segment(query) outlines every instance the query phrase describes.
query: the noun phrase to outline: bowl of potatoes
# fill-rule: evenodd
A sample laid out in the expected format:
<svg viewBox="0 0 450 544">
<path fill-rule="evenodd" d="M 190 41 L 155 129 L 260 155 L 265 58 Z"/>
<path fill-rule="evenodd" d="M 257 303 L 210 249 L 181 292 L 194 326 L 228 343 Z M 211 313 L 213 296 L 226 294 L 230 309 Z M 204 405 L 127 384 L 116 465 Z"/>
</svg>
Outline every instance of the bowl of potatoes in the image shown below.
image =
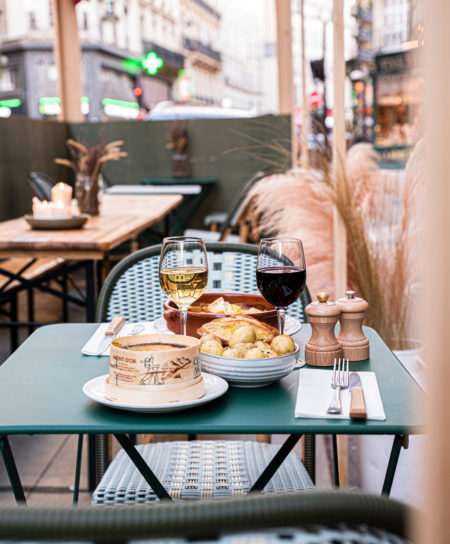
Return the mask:
<svg viewBox="0 0 450 544">
<path fill-rule="evenodd" d="M 226 379 L 233 387 L 250 388 L 262 387 L 274 382 L 289 374 L 293 369 L 297 362 L 299 354 L 299 347 L 290 336 L 275 334 L 264 334 L 256 327 L 245 324 L 232 332 L 228 337 L 220 336 L 212 333 L 204 334 L 200 339 L 200 357 L 202 369 L 207 372 Z"/>
</svg>

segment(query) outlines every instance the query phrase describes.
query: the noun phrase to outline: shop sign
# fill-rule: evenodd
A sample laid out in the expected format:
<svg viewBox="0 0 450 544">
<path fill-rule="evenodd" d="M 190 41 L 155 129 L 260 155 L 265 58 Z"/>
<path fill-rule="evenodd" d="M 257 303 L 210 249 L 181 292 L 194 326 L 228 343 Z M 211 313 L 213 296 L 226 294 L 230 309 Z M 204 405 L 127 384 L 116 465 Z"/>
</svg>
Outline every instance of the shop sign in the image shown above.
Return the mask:
<svg viewBox="0 0 450 544">
<path fill-rule="evenodd" d="M 159 57 L 156 53 L 152 51 L 146 54 L 141 61 L 141 66 L 151 75 L 155 75 L 163 65 L 164 63 L 163 59 Z"/>
<path fill-rule="evenodd" d="M 41 115 L 50 116 L 58 116 L 61 112 L 60 101 L 59 97 L 41 97 L 39 100 L 39 110 Z M 89 102 L 89 98 L 84 95 L 81 99 L 81 103 L 80 107 L 83 115 L 87 115 L 90 109 Z"/>
<path fill-rule="evenodd" d="M 139 104 L 134 102 L 130 102 L 116 99 L 108 98 L 104 98 L 102 101 L 103 106 L 105 115 L 109 117 L 114 117 L 128 119 L 137 119 L 139 115 Z"/>
<path fill-rule="evenodd" d="M 388 55 L 382 55 L 376 57 L 376 65 L 378 74 L 386 74 L 406 71 L 412 69 L 415 63 L 415 57 L 411 51 L 404 51 L 404 52 Z"/>
<path fill-rule="evenodd" d="M 193 73 L 189 70 L 183 70 L 178 71 L 177 86 L 177 100 L 181 102 L 188 102 L 195 98 L 195 94 Z"/>
</svg>

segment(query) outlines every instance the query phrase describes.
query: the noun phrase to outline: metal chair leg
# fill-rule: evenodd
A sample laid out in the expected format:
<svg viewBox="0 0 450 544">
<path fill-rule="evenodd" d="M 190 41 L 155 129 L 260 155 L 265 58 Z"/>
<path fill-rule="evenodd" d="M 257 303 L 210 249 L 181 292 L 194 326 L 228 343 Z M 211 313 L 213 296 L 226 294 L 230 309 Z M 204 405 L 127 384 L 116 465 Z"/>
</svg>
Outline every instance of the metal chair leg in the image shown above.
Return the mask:
<svg viewBox="0 0 450 544">
<path fill-rule="evenodd" d="M 333 471 L 334 483 L 335 487 L 340 488 L 339 467 L 338 453 L 337 442 L 337 438 L 335 434 L 331 435 L 332 440 L 332 444 L 333 464 Z"/>
<path fill-rule="evenodd" d="M 316 437 L 312 434 L 304 435 L 304 464 L 307 471 L 313 483 L 315 483 L 315 441 Z"/>
</svg>

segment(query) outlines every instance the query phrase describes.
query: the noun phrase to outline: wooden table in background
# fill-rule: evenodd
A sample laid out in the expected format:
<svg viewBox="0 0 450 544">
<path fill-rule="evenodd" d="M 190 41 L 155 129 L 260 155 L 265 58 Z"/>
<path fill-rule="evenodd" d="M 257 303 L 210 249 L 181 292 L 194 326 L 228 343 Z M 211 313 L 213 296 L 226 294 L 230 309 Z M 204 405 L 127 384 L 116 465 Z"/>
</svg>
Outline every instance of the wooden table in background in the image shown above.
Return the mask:
<svg viewBox="0 0 450 544">
<path fill-rule="evenodd" d="M 22 217 L 0 223 L 0 258 L 28 257 L 35 258 L 62 258 L 68 260 L 82 261 L 86 263 L 86 309 L 87 321 L 95 321 L 96 285 L 96 264 L 107 263 L 109 252 L 121 244 L 136 237 L 140 233 L 165 218 L 168 231 L 168 215 L 181 204 L 183 197 L 179 195 L 104 195 L 100 216 L 91 217 L 82 229 L 60 230 L 33 230 Z"/>
</svg>

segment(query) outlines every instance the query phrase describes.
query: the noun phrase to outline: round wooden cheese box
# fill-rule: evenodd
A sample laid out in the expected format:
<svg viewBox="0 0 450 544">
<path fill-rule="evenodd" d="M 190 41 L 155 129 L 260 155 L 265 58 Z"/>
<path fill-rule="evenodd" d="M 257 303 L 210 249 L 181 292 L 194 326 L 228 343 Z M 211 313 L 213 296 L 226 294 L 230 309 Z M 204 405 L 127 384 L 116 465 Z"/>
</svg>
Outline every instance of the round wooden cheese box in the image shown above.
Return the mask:
<svg viewBox="0 0 450 544">
<path fill-rule="evenodd" d="M 199 339 L 187 336 L 168 334 L 150 334 L 146 335 L 125 336 L 112 341 L 110 351 L 110 374 L 105 383 L 105 397 L 111 401 L 139 404 L 161 404 L 186 401 L 201 398 L 205 393 L 199 358 L 200 350 L 200 344 Z"/>
</svg>

